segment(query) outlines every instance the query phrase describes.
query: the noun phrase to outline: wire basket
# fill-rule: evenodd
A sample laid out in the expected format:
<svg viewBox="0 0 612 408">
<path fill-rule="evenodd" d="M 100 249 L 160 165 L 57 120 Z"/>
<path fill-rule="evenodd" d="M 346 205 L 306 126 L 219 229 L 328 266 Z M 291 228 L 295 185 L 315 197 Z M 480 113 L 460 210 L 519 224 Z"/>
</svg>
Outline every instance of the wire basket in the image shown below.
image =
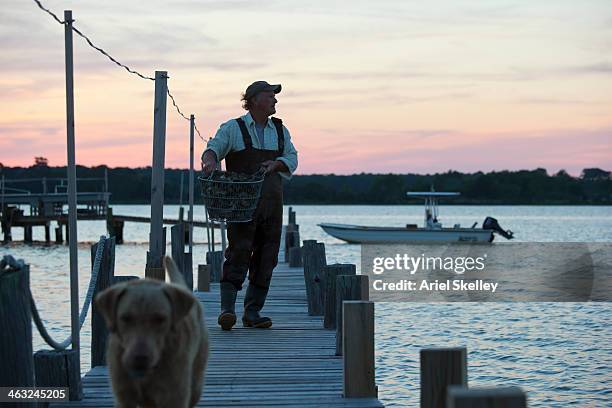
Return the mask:
<svg viewBox="0 0 612 408">
<path fill-rule="evenodd" d="M 258 204 L 264 179 L 264 172 L 260 170 L 256 173 L 252 175 L 215 170 L 210 175 L 199 177 L 202 189 L 202 193 L 209 219 L 213 221 L 224 221 L 231 223 L 247 222 L 251 221 Z"/>
</svg>

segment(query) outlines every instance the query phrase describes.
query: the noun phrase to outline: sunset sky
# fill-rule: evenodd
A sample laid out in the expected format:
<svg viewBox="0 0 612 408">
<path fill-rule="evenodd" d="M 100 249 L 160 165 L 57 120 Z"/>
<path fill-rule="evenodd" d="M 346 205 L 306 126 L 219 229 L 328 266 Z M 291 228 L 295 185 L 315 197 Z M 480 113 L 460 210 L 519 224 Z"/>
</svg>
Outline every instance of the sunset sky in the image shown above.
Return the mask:
<svg viewBox="0 0 612 408">
<path fill-rule="evenodd" d="M 496 1 L 272 1 L 213 0 L 85 1 L 41 0 L 62 19 L 64 9 L 72 9 L 76 27 L 121 62 L 146 75 L 154 76 L 154 70 L 168 70 L 170 89 L 185 114 L 194 113 L 203 138 L 212 137 L 220 123 L 243 114 L 239 96 L 250 82 L 261 79 L 284 85 L 276 110 L 291 132 L 300 160 L 298 174 L 327 173 L 426 173 L 454 170 L 463 171 L 547 168 L 552 174 L 562 168 L 577 176 L 584 167 L 612 168 L 612 1 Z M 46 156 L 52 166 L 66 164 L 64 28 L 29 0 L 2 0 L 0 15 L 0 161 L 6 166 L 30 166 L 35 156 Z M 74 36 L 77 164 L 144 167 L 151 164 L 154 83 L 127 73 Z M 166 167 L 188 167 L 189 126 L 168 103 Z M 195 149 L 198 157 L 206 145 L 198 138 Z"/>
</svg>

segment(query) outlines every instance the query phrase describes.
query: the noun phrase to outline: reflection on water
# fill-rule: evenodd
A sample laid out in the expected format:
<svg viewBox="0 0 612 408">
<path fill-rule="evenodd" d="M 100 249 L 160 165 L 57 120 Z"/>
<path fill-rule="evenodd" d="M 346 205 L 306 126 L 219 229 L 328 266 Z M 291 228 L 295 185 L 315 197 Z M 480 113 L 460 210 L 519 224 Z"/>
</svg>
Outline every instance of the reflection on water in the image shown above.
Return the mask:
<svg viewBox="0 0 612 408">
<path fill-rule="evenodd" d="M 612 366 L 611 303 L 377 303 L 376 308 L 376 372 L 380 398 L 389 406 L 419 406 L 419 349 L 423 347 L 468 346 L 468 377 L 470 386 L 518 385 L 528 392 L 530 407 L 570 406 L 611 406 L 610 370 Z M 612 207 L 442 206 L 440 219 L 445 225 L 481 223 L 488 214 L 497 218 L 501 225 L 514 231 L 518 242 L 612 242 Z M 46 326 L 54 338 L 61 341 L 69 334 L 69 259 L 67 246 L 25 245 L 19 242 L 0 247 L 0 255 L 11 254 L 31 264 L 32 291 Z M 302 239 L 315 239 L 325 243 L 328 263 L 355 263 L 360 270 L 360 246 L 343 243 L 325 234 L 316 224 L 323 222 L 394 226 L 423 222 L 422 208 L 418 206 L 295 206 Z M 124 232 L 126 243 L 116 248 L 116 275 L 143 275 L 148 241 L 148 225 L 127 223 Z M 105 233 L 105 221 L 79 222 L 79 276 L 81 301 L 86 292 L 90 273 L 90 245 Z M 88 316 L 81 334 L 83 372 L 89 370 L 90 320 Z M 194 265 L 205 262 L 205 230 L 195 229 Z M 150 211 L 147 206 L 114 206 L 115 215 L 148 215 Z M 177 206 L 166 206 L 165 217 L 175 217 L 178 213 Z M 34 350 L 45 347 L 35 328 Z M 43 240 L 43 229 L 34 228 L 34 240 Z M 196 219 L 204 219 L 202 206 L 193 211 Z M 14 239 L 22 240 L 22 229 L 14 229 Z"/>
</svg>

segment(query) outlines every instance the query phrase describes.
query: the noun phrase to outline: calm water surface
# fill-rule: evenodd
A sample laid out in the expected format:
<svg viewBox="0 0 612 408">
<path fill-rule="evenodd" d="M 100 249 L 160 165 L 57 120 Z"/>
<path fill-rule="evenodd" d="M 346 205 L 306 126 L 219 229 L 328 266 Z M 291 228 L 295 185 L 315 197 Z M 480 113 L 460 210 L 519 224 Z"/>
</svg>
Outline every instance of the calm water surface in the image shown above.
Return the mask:
<svg viewBox="0 0 612 408">
<path fill-rule="evenodd" d="M 389 406 L 416 407 L 419 402 L 419 349 L 425 347 L 467 346 L 468 351 L 468 374 L 470 386 L 519 386 L 527 391 L 531 407 L 612 407 L 612 308 L 610 303 L 377 303 L 376 308 L 376 372 L 380 398 Z M 445 225 L 482 223 L 486 215 L 495 216 L 503 227 L 513 230 L 517 241 L 534 242 L 612 242 L 612 207 L 560 206 L 441 206 L 441 220 Z M 31 265 L 32 292 L 48 329 L 56 340 L 63 340 L 70 332 L 68 250 L 66 246 L 25 245 L 18 242 L 0 248 L 0 256 L 7 254 L 22 258 Z M 295 206 L 302 239 L 315 239 L 326 244 L 327 262 L 360 263 L 360 246 L 343 243 L 324 233 L 316 224 L 324 222 L 395 226 L 411 223 L 422 224 L 423 216 L 421 206 Z M 127 243 L 116 248 L 116 275 L 143 275 L 148 243 L 148 225 L 128 223 L 123 234 Z M 101 221 L 79 222 L 79 267 L 81 300 L 85 294 L 90 274 L 90 245 L 105 233 L 105 223 Z M 83 372 L 89 369 L 90 321 L 88 317 L 81 334 Z M 195 229 L 194 265 L 205 262 L 205 231 Z M 149 215 L 149 206 L 117 206 L 114 214 Z M 35 329 L 34 350 L 46 347 Z M 178 206 L 166 206 L 166 216 L 177 217 Z M 43 229 L 34 228 L 34 240 L 43 240 Z M 204 219 L 203 207 L 196 207 L 195 219 Z M 22 240 L 22 229 L 14 229 L 15 240 Z"/>
</svg>

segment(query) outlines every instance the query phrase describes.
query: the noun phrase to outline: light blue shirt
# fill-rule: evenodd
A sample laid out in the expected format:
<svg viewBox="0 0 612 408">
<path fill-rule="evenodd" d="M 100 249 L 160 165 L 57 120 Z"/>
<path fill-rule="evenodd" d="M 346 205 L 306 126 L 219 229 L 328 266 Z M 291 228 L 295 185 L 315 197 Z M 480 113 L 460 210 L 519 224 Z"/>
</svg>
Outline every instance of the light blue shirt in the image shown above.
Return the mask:
<svg viewBox="0 0 612 408">
<path fill-rule="evenodd" d="M 245 146 L 239 126 L 235 119 L 233 119 L 222 124 L 212 139 L 208 142 L 206 150 L 212 150 L 216 155 L 219 161 L 223 160 L 229 152 L 244 150 Z M 271 119 L 269 119 L 263 129 L 263 145 L 258 136 L 255 122 L 250 113 L 241 117 L 245 123 L 250 136 L 254 148 L 265 150 L 278 150 L 278 139 L 276 129 Z M 298 165 L 297 151 L 292 143 L 290 134 L 287 128 L 283 124 L 284 140 L 284 150 L 281 156 L 275 159 L 281 161 L 288 167 L 289 172 L 278 172 L 284 179 L 290 179 Z"/>
</svg>

